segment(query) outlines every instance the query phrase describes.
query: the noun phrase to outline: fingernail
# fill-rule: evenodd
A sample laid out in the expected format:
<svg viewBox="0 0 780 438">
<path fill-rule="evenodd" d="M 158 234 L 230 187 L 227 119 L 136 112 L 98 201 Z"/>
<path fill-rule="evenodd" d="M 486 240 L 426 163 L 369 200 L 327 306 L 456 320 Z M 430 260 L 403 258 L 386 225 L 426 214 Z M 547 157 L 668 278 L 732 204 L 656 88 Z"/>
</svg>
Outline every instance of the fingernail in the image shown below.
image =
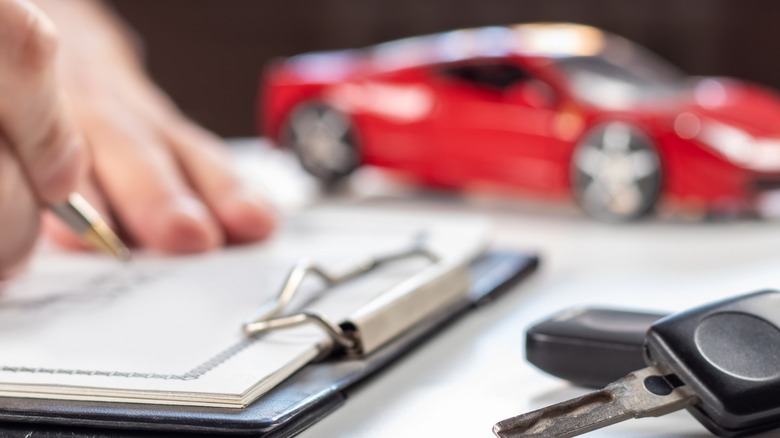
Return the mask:
<svg viewBox="0 0 780 438">
<path fill-rule="evenodd" d="M 222 236 L 207 208 L 198 200 L 190 196 L 185 195 L 177 198 L 169 206 L 163 220 L 164 225 L 161 233 L 164 237 L 163 250 L 168 252 L 181 253 L 190 253 L 207 251 L 216 248 L 221 244 Z"/>
<path fill-rule="evenodd" d="M 225 224 L 233 240 L 241 242 L 255 241 L 267 237 L 275 227 L 275 219 L 270 207 L 263 199 L 261 195 L 245 187 L 239 187 L 226 202 L 225 209 L 226 221 L 230 223 Z"/>
</svg>

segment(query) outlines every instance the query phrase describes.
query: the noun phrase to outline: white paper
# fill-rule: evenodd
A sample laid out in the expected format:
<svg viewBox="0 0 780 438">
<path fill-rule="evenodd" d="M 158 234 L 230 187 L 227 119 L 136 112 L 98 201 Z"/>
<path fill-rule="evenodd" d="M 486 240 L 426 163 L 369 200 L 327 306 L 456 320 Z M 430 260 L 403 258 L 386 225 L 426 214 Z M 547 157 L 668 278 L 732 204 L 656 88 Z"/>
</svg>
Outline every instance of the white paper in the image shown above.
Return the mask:
<svg viewBox="0 0 780 438">
<path fill-rule="evenodd" d="M 245 406 L 314 358 L 328 338 L 314 327 L 303 327 L 268 334 L 252 342 L 241 333 L 241 323 L 276 294 L 293 265 L 305 257 L 335 272 L 352 267 L 367 257 L 406 250 L 423 234 L 430 249 L 444 258 L 466 263 L 483 250 L 487 229 L 484 222 L 472 219 L 407 215 L 342 208 L 307 212 L 287 219 L 271 241 L 197 256 L 166 258 L 137 253 L 130 264 L 121 264 L 98 254 L 62 253 L 44 247 L 26 274 L 2 287 L 0 305 L 0 396 L 13 396 L 235 407 Z M 338 322 L 370 299 L 426 267 L 425 260 L 409 260 L 391 265 L 374 275 L 367 275 L 314 301 L 310 301 L 324 286 L 316 279 L 307 280 L 297 306 L 304 304 Z"/>
</svg>

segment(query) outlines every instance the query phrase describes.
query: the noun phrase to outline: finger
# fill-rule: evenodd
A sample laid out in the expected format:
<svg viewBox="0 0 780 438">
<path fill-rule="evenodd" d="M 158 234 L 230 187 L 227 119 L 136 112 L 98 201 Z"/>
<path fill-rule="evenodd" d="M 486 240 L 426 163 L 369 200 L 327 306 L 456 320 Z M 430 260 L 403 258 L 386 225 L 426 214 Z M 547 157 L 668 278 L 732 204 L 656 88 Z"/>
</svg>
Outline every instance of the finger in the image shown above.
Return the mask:
<svg viewBox="0 0 780 438">
<path fill-rule="evenodd" d="M 40 212 L 36 198 L 32 190 L 27 183 L 20 166 L 11 152 L 8 143 L 0 140 L 0 242 L 0 279 L 7 279 L 24 266 L 26 260 L 32 252 L 39 229 Z"/>
<path fill-rule="evenodd" d="M 51 202 L 64 200 L 76 184 L 83 166 L 84 145 L 67 113 L 59 87 L 56 64 L 57 39 L 54 27 L 48 18 L 28 2 L 20 0 L 0 0 L 0 105 L 0 126 L 21 162 L 24 172 L 30 180 L 36 193 L 41 200 Z"/>
<path fill-rule="evenodd" d="M 137 242 L 143 246 L 169 253 L 182 253 L 206 251 L 220 246 L 224 238 L 217 223 L 208 210 L 189 187 L 172 155 L 141 117 L 132 117 L 110 107 L 104 109 L 105 115 L 82 116 L 92 146 L 95 176 L 118 220 Z"/>
<path fill-rule="evenodd" d="M 230 242 L 241 243 L 254 241 L 267 237 L 274 228 L 274 220 L 269 208 L 261 199 L 259 195 L 252 192 L 239 180 L 231 164 L 226 147 L 216 136 L 185 120 L 175 123 L 169 124 L 165 132 L 171 145 L 189 180 L 197 192 L 201 195 L 224 229 Z"/>
<path fill-rule="evenodd" d="M 45 233 L 52 241 L 65 248 L 77 250 L 91 250 L 95 248 L 82 237 L 76 233 L 59 218 L 50 212 L 45 212 L 43 218 L 43 228 Z M 109 210 L 107 202 L 96 185 L 94 178 L 85 178 L 79 183 L 77 191 L 98 213 L 112 229 L 116 229 Z"/>
</svg>

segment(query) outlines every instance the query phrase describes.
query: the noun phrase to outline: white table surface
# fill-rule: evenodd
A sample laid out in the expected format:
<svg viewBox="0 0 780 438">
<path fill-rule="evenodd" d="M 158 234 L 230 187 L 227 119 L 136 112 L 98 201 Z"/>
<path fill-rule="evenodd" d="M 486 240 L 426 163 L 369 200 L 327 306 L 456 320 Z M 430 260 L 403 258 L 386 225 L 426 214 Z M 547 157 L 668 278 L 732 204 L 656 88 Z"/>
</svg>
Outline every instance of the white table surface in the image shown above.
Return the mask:
<svg viewBox="0 0 780 438">
<path fill-rule="evenodd" d="M 460 196 L 417 189 L 394 181 L 379 170 L 359 171 L 345 188 L 334 195 L 321 194 L 316 183 L 301 172 L 291 157 L 251 140 L 236 142 L 241 172 L 258 187 L 264 188 L 279 210 L 293 210 L 309 204 L 352 204 L 403 211 L 428 211 L 483 214 L 494 221 L 493 247 L 537 251 L 542 259 L 541 268 L 534 276 L 496 302 L 470 313 L 351 393 L 345 404 L 301 434 L 301 438 L 340 437 L 492 437 L 491 426 L 499 420 L 585 393 L 532 367 L 524 359 L 524 336 L 526 328 L 553 313 L 571 306 L 587 305 L 672 312 L 717 299 L 765 288 L 780 287 L 780 222 L 740 219 L 714 222 L 653 219 L 631 224 L 604 224 L 588 218 L 571 205 L 535 202 L 508 196 Z M 661 418 L 633 420 L 592 433 L 591 437 L 699 437 L 712 436 L 684 411 Z M 780 431 L 762 436 L 780 438 Z"/>
</svg>

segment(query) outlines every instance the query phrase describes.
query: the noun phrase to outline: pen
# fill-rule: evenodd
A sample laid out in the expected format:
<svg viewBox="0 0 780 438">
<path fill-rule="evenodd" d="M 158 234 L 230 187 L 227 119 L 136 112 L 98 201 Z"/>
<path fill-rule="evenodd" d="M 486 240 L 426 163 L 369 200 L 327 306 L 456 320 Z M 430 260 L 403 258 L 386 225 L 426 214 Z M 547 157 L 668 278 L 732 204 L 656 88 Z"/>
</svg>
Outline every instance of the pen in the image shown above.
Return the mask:
<svg viewBox="0 0 780 438">
<path fill-rule="evenodd" d="M 105 221 L 91 205 L 78 193 L 71 193 L 65 203 L 49 205 L 49 209 L 55 214 L 73 231 L 88 241 L 92 245 L 122 261 L 129 261 L 131 253 L 129 249 L 111 229 Z"/>
</svg>

